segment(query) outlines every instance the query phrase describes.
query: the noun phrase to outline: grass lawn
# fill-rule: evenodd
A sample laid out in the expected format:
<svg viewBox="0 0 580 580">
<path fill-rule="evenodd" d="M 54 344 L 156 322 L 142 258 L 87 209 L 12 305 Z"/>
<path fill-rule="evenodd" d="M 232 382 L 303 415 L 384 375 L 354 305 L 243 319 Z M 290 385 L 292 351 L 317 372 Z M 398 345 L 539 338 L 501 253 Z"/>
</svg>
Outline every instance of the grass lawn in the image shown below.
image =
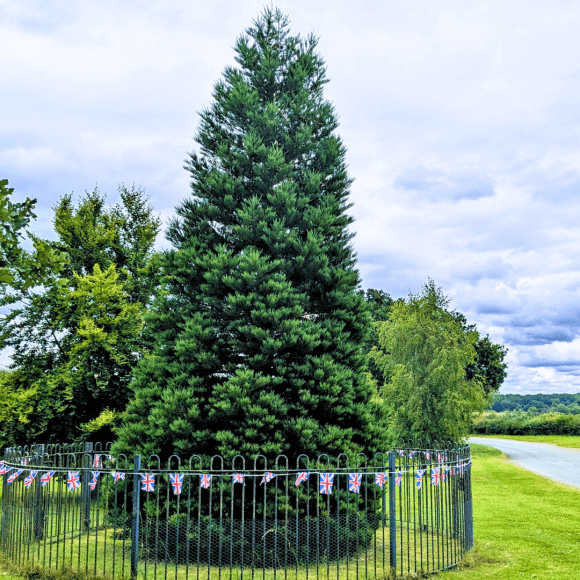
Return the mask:
<svg viewBox="0 0 580 580">
<path fill-rule="evenodd" d="M 488 435 L 472 434 L 473 437 L 493 438 L 504 439 L 533 442 L 538 443 L 546 443 L 569 448 L 576 448 L 580 449 L 580 436 L 552 435 Z"/>
<path fill-rule="evenodd" d="M 503 453 L 490 447 L 473 444 L 472 448 L 474 459 L 473 493 L 476 547 L 463 563 L 460 570 L 447 572 L 439 575 L 442 580 L 477 580 L 491 578 L 497 580 L 519 580 L 523 578 L 570 580 L 580 579 L 580 489 L 574 488 L 548 480 L 507 462 Z"/>
</svg>

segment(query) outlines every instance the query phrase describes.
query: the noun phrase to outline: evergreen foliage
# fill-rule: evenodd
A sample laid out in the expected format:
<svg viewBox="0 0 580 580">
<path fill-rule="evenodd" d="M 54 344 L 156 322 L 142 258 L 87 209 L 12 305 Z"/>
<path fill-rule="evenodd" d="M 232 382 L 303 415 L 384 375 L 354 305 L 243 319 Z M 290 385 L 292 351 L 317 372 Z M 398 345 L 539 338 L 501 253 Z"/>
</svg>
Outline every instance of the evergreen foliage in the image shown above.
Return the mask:
<svg viewBox="0 0 580 580">
<path fill-rule="evenodd" d="M 57 268 L 44 267 L 41 285 L 33 287 L 15 276 L 1 304 L 11 308 L 3 320 L 4 345 L 13 347 L 11 368 L 0 378 L 0 390 L 5 391 L 6 403 L 0 409 L 0 438 L 7 444 L 21 444 L 29 442 L 66 441 L 88 434 L 83 425 L 99 418 L 111 420 L 124 411 L 129 397 L 128 385 L 134 366 L 148 347 L 143 330 L 144 312 L 158 283 L 158 257 L 152 249 L 160 225 L 141 189 L 120 187 L 121 204 L 106 206 L 105 197 L 96 190 L 85 195 L 75 208 L 70 195 L 63 196 L 55 207 L 55 227 L 58 238 L 55 242 L 38 241 L 38 245 L 46 246 L 62 258 Z M 22 253 L 23 260 L 38 258 L 35 254 Z M 98 439 L 102 434 L 93 428 L 91 436 Z M 111 435 L 110 425 L 103 431 Z"/>
<path fill-rule="evenodd" d="M 348 227 L 353 221 L 347 214 L 350 181 L 345 162 L 345 148 L 336 133 L 337 121 L 333 106 L 324 99 L 325 63 L 316 51 L 317 39 L 289 35 L 288 19 L 278 9 L 267 9 L 235 44 L 237 67 L 227 67 L 221 80 L 216 83 L 211 106 L 201 114 L 201 125 L 195 138 L 200 150 L 189 155 L 186 168 L 191 175 L 192 196 L 182 202 L 166 235 L 174 247 L 164 260 L 164 291 L 149 314 L 149 329 L 156 337 L 156 349 L 139 364 L 133 386 L 134 394 L 114 451 L 171 454 L 221 454 L 227 459 L 236 454 L 265 456 L 370 451 L 384 443 L 383 410 L 366 373 L 364 343 L 371 320 L 358 290 L 359 280 Z"/>
</svg>

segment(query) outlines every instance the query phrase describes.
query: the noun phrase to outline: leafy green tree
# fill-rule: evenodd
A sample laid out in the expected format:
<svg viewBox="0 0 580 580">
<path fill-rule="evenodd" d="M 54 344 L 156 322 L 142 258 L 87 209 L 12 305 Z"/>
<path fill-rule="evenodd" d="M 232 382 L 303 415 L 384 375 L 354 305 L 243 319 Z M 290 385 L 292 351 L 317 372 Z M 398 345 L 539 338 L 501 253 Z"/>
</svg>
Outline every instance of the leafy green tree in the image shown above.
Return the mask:
<svg viewBox="0 0 580 580">
<path fill-rule="evenodd" d="M 389 430 L 393 438 L 444 440 L 459 440 L 468 435 L 473 411 L 482 411 L 487 404 L 481 384 L 477 379 L 467 379 L 465 370 L 476 358 L 475 346 L 478 337 L 475 331 L 467 332 L 453 314 L 448 311 L 448 301 L 431 280 L 424 287 L 421 294 L 410 296 L 407 302 L 398 302 L 391 307 L 388 321 L 378 324 L 378 335 L 379 347 L 372 350 L 371 356 L 389 379 L 383 388 L 382 395 L 389 407 L 390 415 Z"/>
<path fill-rule="evenodd" d="M 158 257 L 152 248 L 160 225 L 141 189 L 120 187 L 121 203 L 111 207 L 105 205 L 105 198 L 96 190 L 85 195 L 76 208 L 70 195 L 65 195 L 55 207 L 55 228 L 59 239 L 51 245 L 66 259 L 59 270 L 48 269 L 41 286 L 33 288 L 15 284 L 1 303 L 12 308 L 4 320 L 5 345 L 13 347 L 10 384 L 16 396 L 27 400 L 26 411 L 5 419 L 0 426 L 11 444 L 33 439 L 38 442 L 69 440 L 82 434 L 84 424 L 94 420 L 101 414 L 118 417 L 124 410 L 129 396 L 128 386 L 134 366 L 148 348 L 148 340 L 143 330 L 143 316 L 158 283 Z"/>
<path fill-rule="evenodd" d="M 10 200 L 14 190 L 8 187 L 8 179 L 0 180 L 0 297 L 4 296 L 9 287 L 26 289 L 42 283 L 48 272 L 58 272 L 65 265 L 65 258 L 51 243 L 39 239 L 26 229 L 36 216 L 33 211 L 37 200 L 27 198 L 24 202 L 14 203 Z M 22 247 L 21 243 L 24 238 L 28 238 L 32 241 L 34 249 L 29 252 Z M 2 335 L 0 335 L 0 348 L 2 348 Z"/>
<path fill-rule="evenodd" d="M 507 375 L 507 365 L 504 361 L 508 349 L 502 345 L 491 342 L 489 335 L 480 338 L 476 325 L 467 323 L 465 315 L 453 310 L 452 315 L 461 323 L 466 333 L 477 333 L 478 338 L 475 344 L 476 360 L 466 366 L 466 378 L 480 383 L 486 396 L 492 395 L 498 392 Z M 373 322 L 383 322 L 389 320 L 389 314 L 393 305 L 396 301 L 392 299 L 390 295 L 380 290 L 370 289 L 363 294 Z M 369 356 L 369 370 L 377 384 L 389 381 L 389 377 L 384 375 L 383 371 L 378 368 L 373 358 Z M 368 352 L 379 346 L 378 335 L 375 324 L 373 330 L 364 345 Z"/>
<path fill-rule="evenodd" d="M 357 291 L 359 280 L 348 227 L 353 221 L 347 214 L 350 181 L 345 162 L 345 149 L 336 132 L 337 120 L 332 105 L 324 99 L 325 63 L 316 51 L 317 39 L 289 35 L 287 18 L 278 10 L 268 8 L 235 44 L 237 67 L 228 67 L 215 86 L 213 104 L 203 112 L 196 139 L 200 152 L 190 154 L 186 167 L 191 175 L 192 196 L 181 203 L 167 234 L 174 247 L 163 263 L 164 290 L 149 314 L 150 332 L 156 336 L 155 350 L 138 364 L 131 402 L 115 450 L 129 452 L 222 455 L 228 459 L 237 454 L 289 455 L 370 451 L 384 443 L 383 410 L 366 373 L 363 345 L 371 324 L 362 296 Z"/>
</svg>

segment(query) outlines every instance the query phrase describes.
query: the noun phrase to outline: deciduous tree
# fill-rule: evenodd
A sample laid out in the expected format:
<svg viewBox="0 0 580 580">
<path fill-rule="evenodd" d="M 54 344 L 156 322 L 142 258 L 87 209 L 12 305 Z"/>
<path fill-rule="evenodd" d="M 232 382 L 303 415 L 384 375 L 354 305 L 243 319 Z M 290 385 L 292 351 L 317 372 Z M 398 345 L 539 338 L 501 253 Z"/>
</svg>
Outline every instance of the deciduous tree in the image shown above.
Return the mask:
<svg viewBox="0 0 580 580">
<path fill-rule="evenodd" d="M 58 268 L 45 267 L 41 284 L 33 287 L 14 278 L 2 304 L 11 308 L 3 322 L 4 344 L 13 348 L 12 365 L 4 384 L 14 392 L 11 400 L 20 402 L 20 412 L 0 418 L 0 427 L 9 443 L 15 444 L 33 440 L 38 442 L 70 440 L 82 434 L 84 424 L 95 419 L 102 413 L 118 415 L 124 411 L 129 395 L 128 385 L 136 362 L 148 348 L 143 329 L 143 316 L 158 282 L 158 259 L 153 246 L 160 224 L 141 189 L 120 187 L 121 203 L 107 207 L 104 196 L 96 190 L 85 195 L 75 208 L 70 195 L 63 196 L 55 207 L 55 227 L 58 238 L 55 242 L 42 242 L 63 258 Z"/>
<path fill-rule="evenodd" d="M 421 294 L 411 295 L 406 302 L 398 302 L 392 306 L 388 321 L 378 324 L 378 337 L 379 347 L 374 347 L 371 357 L 389 378 L 383 389 L 382 395 L 389 407 L 389 431 L 394 438 L 444 440 L 460 440 L 468 434 L 473 411 L 483 411 L 486 401 L 481 383 L 477 378 L 467 378 L 465 369 L 477 359 L 475 346 L 479 337 L 475 331 L 466 331 L 453 314 L 448 311 L 448 301 L 430 280 L 424 287 Z"/>
</svg>

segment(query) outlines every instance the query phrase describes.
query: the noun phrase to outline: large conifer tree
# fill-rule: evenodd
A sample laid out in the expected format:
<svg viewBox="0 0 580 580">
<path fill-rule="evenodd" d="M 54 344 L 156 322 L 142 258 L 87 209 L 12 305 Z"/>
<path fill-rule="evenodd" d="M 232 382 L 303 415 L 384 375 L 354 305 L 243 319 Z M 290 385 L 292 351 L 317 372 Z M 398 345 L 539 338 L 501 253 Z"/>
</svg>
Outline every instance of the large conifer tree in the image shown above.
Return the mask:
<svg viewBox="0 0 580 580">
<path fill-rule="evenodd" d="M 157 348 L 140 363 L 133 385 L 134 395 L 115 449 L 119 452 L 202 454 L 287 455 L 368 451 L 381 444 L 382 412 L 367 377 L 362 343 L 371 323 L 362 297 L 356 291 L 359 281 L 348 228 L 353 219 L 347 215 L 350 182 L 345 162 L 345 148 L 336 133 L 337 119 L 332 105 L 324 98 L 323 89 L 327 81 L 324 61 L 316 51 L 317 39 L 289 35 L 287 18 L 278 9 L 266 9 L 235 45 L 237 67 L 228 67 L 215 86 L 213 104 L 201 114 L 201 126 L 195 138 L 200 151 L 190 154 L 185 168 L 191 173 L 191 196 L 181 203 L 166 235 L 175 248 L 167 253 L 164 266 L 165 292 L 150 311 L 149 330 L 156 335 Z"/>
</svg>

